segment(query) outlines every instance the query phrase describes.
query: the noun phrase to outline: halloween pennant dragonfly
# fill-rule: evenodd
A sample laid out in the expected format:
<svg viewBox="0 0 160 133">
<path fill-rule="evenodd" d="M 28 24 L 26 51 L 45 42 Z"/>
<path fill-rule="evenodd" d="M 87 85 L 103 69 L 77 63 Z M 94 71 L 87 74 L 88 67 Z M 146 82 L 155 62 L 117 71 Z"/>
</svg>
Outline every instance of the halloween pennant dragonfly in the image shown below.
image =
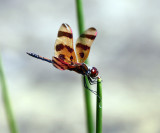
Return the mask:
<svg viewBox="0 0 160 133">
<path fill-rule="evenodd" d="M 98 70 L 94 67 L 86 67 L 88 66 L 84 63 L 88 56 L 90 51 L 90 48 L 97 34 L 97 30 L 96 29 L 92 27 L 88 29 L 82 34 L 80 36 L 77 40 L 76 43 L 76 55 L 73 46 L 73 36 L 71 27 L 67 24 L 62 24 L 58 32 L 58 35 L 55 44 L 55 56 L 52 57 L 52 60 L 48 59 L 49 58 L 42 57 L 36 54 L 27 52 L 27 54 L 38 59 L 40 59 L 44 61 L 46 61 L 53 64 L 53 66 L 60 70 L 67 70 L 74 71 L 78 73 L 88 77 L 88 80 L 90 84 L 92 84 L 96 83 L 98 72 Z M 87 87 L 86 82 L 85 83 L 85 87 L 94 93 L 96 92 L 92 90 Z"/>
</svg>

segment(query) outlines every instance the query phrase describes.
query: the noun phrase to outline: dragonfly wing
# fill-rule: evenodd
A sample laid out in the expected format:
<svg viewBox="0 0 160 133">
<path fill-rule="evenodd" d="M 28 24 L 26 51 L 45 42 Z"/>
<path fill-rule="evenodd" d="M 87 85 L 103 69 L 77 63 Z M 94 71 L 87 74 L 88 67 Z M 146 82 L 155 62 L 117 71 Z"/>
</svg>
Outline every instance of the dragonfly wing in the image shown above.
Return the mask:
<svg viewBox="0 0 160 133">
<path fill-rule="evenodd" d="M 58 34 L 55 44 L 55 57 L 59 58 L 64 61 L 71 64 L 73 61 L 73 63 L 77 62 L 76 56 L 74 51 L 73 44 L 73 36 L 71 27 L 67 24 L 62 24 L 58 32 Z"/>
<path fill-rule="evenodd" d="M 80 36 L 77 40 L 76 43 L 76 51 L 78 62 L 81 63 L 85 62 L 85 61 L 88 57 L 90 50 L 90 48 L 93 42 L 96 37 L 97 33 L 97 30 L 94 28 L 92 27 L 88 29 L 82 34 Z"/>
</svg>

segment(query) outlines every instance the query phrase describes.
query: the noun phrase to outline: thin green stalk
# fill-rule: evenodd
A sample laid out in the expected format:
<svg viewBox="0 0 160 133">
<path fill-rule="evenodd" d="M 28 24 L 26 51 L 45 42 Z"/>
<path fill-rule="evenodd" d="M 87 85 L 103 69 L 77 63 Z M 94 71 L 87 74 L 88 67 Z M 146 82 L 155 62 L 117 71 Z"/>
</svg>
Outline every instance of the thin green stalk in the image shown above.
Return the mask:
<svg viewBox="0 0 160 133">
<path fill-rule="evenodd" d="M 100 97 L 97 97 L 97 101 L 96 114 L 96 133 L 102 133 L 102 87 L 101 78 L 98 77 L 97 82 L 97 95 Z"/>
<path fill-rule="evenodd" d="M 79 34 L 82 34 L 84 31 L 84 20 L 83 13 L 82 4 L 82 0 L 76 0 L 77 14 L 78 24 Z"/>
<path fill-rule="evenodd" d="M 10 102 L 8 94 L 6 82 L 2 67 L 1 58 L 0 61 L 0 79 L 2 90 L 2 94 L 4 105 L 4 106 L 6 113 L 7 118 L 9 127 L 10 129 L 10 133 L 18 133 L 18 130 L 17 130 L 15 121 L 13 115 Z"/>
<path fill-rule="evenodd" d="M 92 112 L 91 97 L 90 93 L 91 95 L 91 93 L 88 89 L 84 87 L 84 92 L 85 104 L 86 114 L 87 128 L 88 133 L 93 133 L 94 131 L 93 116 Z M 91 86 L 90 85 L 88 81 L 88 79 L 85 75 L 83 78 L 84 78 L 83 85 L 85 81 L 87 85 L 87 86 Z"/>
<path fill-rule="evenodd" d="M 86 115 L 87 127 L 88 133 L 93 133 L 94 131 L 93 119 L 92 110 L 91 102 L 90 91 L 86 88 L 84 87 L 84 93 L 85 103 Z M 82 0 L 76 0 L 77 14 L 78 24 L 79 34 L 82 34 L 84 31 L 84 24 L 82 4 Z M 87 85 L 90 89 L 90 83 L 89 85 L 88 79 L 87 77 L 83 77 L 83 87 L 84 85 L 84 83 L 85 81 Z M 88 60 L 86 60 L 85 63 L 88 64 Z"/>
</svg>

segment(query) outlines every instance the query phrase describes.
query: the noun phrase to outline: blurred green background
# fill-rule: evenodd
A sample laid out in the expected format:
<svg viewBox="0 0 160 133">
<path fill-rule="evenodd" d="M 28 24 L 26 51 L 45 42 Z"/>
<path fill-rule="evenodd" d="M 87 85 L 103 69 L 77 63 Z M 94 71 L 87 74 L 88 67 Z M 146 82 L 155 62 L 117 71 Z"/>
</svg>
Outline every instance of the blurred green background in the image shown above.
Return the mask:
<svg viewBox="0 0 160 133">
<path fill-rule="evenodd" d="M 60 0 L 23 1 L 19 0 L 0 0 L 0 51 L 2 58 L 4 70 L 8 85 L 9 92 L 14 113 L 20 133 L 55 133 L 79 133 L 86 132 L 85 121 L 85 115 L 83 93 L 81 82 L 81 76 L 73 72 L 67 71 L 59 71 L 50 64 L 28 56 L 25 52 L 33 52 L 42 56 L 50 58 L 54 55 L 54 45 L 59 27 L 63 23 L 68 23 L 73 29 L 74 43 L 78 36 L 78 31 L 75 1 L 71 0 L 64 1 Z M 91 48 L 89 59 L 90 65 L 98 68 L 103 81 L 103 133 L 159 133 L 160 129 L 159 125 L 160 121 L 160 81 L 159 83 L 160 75 L 160 21 L 160 0 L 100 0 L 85 0 L 83 4 L 85 24 L 85 28 L 94 27 L 98 30 L 98 35 Z M 2 98 L 0 99 L 0 133 L 9 133 Z M 96 96 L 92 93 L 93 108 L 95 117 L 96 100 Z M 92 85 L 92 89 L 96 90 L 96 85 Z"/>
</svg>

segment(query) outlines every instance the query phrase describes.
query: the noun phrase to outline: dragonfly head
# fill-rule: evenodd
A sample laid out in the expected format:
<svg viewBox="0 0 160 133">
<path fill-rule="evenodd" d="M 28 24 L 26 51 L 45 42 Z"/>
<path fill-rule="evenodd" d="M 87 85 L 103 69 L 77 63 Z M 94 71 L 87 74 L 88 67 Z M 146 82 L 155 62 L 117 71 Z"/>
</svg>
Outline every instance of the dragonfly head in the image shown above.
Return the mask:
<svg viewBox="0 0 160 133">
<path fill-rule="evenodd" d="M 93 67 L 89 68 L 89 73 L 91 77 L 96 77 L 97 76 L 99 72 L 98 72 L 97 68 Z"/>
</svg>

